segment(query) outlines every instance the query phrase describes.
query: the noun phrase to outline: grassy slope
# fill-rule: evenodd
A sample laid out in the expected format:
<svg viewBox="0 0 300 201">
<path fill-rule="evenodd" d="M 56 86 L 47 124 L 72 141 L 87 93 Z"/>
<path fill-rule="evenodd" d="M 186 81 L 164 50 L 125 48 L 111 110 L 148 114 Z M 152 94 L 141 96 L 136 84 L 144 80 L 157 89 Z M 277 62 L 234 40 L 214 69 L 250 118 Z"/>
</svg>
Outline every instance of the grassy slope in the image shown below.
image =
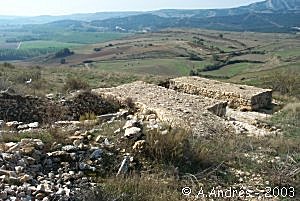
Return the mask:
<svg viewBox="0 0 300 201">
<path fill-rule="evenodd" d="M 75 43 L 68 43 L 53 41 L 44 41 L 40 40 L 38 41 L 26 41 L 21 43 L 20 49 L 32 49 L 39 48 L 37 49 L 49 48 L 53 47 L 54 48 L 71 48 L 79 45 L 81 44 Z"/>
<path fill-rule="evenodd" d="M 115 33 L 95 32 L 77 32 L 71 31 L 67 32 L 61 31 L 63 32 L 58 32 L 48 38 L 48 40 L 53 40 L 61 42 L 71 43 L 90 44 L 104 42 L 121 38 L 128 35 L 129 34 Z"/>
<path fill-rule="evenodd" d="M 96 69 L 97 69 L 109 72 L 129 72 L 135 74 L 144 74 L 161 75 L 180 76 L 184 75 L 188 75 L 193 66 L 204 66 L 203 62 L 191 62 L 187 60 L 178 58 L 172 59 L 153 59 L 131 60 L 117 61 L 105 62 L 101 62 L 94 64 Z"/>
<path fill-rule="evenodd" d="M 233 60 L 248 59 L 252 61 L 260 61 L 265 62 L 258 64 L 246 62 L 228 65 L 217 70 L 200 73 L 205 75 L 230 77 L 229 81 L 258 85 L 263 83 L 263 79 L 279 69 L 299 71 L 299 39 L 296 35 L 280 34 L 248 33 L 225 32 L 202 30 L 174 30 L 166 30 L 162 32 L 145 34 L 139 34 L 120 39 L 120 37 L 126 36 L 126 34 L 114 33 L 91 33 L 69 31 L 64 33 L 60 30 L 56 30 L 56 32 L 49 36 L 53 37 L 51 41 L 32 41 L 24 42 L 20 49 L 43 48 L 52 47 L 61 48 L 69 46 L 75 51 L 75 55 L 66 58 L 67 63 L 64 67 L 68 66 L 77 67 L 79 72 L 83 69 L 98 73 L 124 73 L 130 75 L 152 75 L 177 76 L 188 75 L 191 69 L 202 69 L 206 66 L 212 63 L 212 55 L 216 53 L 220 57 L 226 57 L 227 53 L 221 53 L 222 49 L 228 51 L 238 51 L 251 47 L 253 51 L 265 51 L 265 55 L 257 54 L 248 54 L 231 58 Z M 46 61 L 48 67 L 61 67 L 58 59 Z M 43 59 L 32 60 L 32 64 L 27 62 L 26 66 L 35 65 L 45 66 Z M 188 59 L 190 54 L 198 55 L 204 61 L 192 61 Z M 87 68 L 81 63 L 86 60 L 95 61 Z M 102 49 L 98 53 L 93 50 L 97 47 Z M 94 43 L 89 45 L 77 45 L 83 43 Z M 72 73 L 76 73 L 76 69 L 72 69 Z M 107 45 L 112 43 L 112 47 Z M 218 36 L 222 33 L 223 37 Z M 218 46 L 221 50 L 216 49 Z"/>
</svg>

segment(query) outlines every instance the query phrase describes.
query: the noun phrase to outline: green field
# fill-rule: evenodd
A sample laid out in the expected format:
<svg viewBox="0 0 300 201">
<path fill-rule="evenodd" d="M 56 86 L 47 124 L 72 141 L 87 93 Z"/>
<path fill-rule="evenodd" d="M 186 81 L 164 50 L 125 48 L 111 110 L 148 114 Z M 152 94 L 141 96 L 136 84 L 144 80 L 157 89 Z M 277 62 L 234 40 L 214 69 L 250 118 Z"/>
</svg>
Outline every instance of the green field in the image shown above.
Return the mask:
<svg viewBox="0 0 300 201">
<path fill-rule="evenodd" d="M 21 43 L 20 49 L 35 49 L 52 48 L 57 48 L 61 49 L 66 48 L 70 48 L 75 47 L 81 45 L 77 43 L 68 43 L 53 41 L 26 41 Z"/>
<path fill-rule="evenodd" d="M 212 71 L 202 72 L 200 73 L 204 75 L 222 76 L 230 77 L 235 76 L 239 74 L 241 74 L 254 69 L 257 67 L 257 64 L 249 63 L 240 63 L 236 64 L 230 65 L 220 68 L 222 69 Z"/>
<path fill-rule="evenodd" d="M 97 32 L 91 32 L 63 30 L 46 30 L 34 31 L 30 32 L 30 31 L 25 32 L 19 30 L 6 32 L 4 31 L 0 32 L 0 61 L 19 60 L 31 58 L 38 56 L 45 55 L 58 51 L 64 48 L 72 48 L 84 45 L 105 42 L 122 38 L 129 35 L 125 33 L 119 33 Z M 18 45 L 21 41 L 21 45 L 19 49 L 17 49 Z"/>
<path fill-rule="evenodd" d="M 120 33 L 100 32 L 80 32 L 70 31 L 66 32 L 62 31 L 63 32 L 57 32 L 45 37 L 46 40 L 51 40 L 66 43 L 70 43 L 89 44 L 104 42 L 108 42 L 107 41 L 119 39 L 128 35 L 128 34 L 124 33 Z"/>
<path fill-rule="evenodd" d="M 300 48 L 294 48 L 296 49 L 281 50 L 276 52 L 276 56 L 277 55 L 283 58 L 296 57 L 300 57 Z"/>
<path fill-rule="evenodd" d="M 218 37 L 220 32 L 205 30 L 170 30 L 159 32 L 140 34 L 109 33 L 99 32 L 73 31 L 69 30 L 64 32 L 62 29 L 57 29 L 52 32 L 50 31 L 41 34 L 42 40 L 27 41 L 23 41 L 20 50 L 8 50 L 0 52 L 4 57 L 9 54 L 20 54 L 19 58 L 28 58 L 45 54 L 53 53 L 62 48 L 69 48 L 76 53 L 65 58 L 66 63 L 62 65 L 59 58 L 55 58 L 47 56 L 44 58 L 33 59 L 25 65 L 34 66 L 44 66 L 47 61 L 47 66 L 55 68 L 64 68 L 65 70 L 61 77 L 67 77 L 78 76 L 77 70 L 85 76 L 81 77 L 96 87 L 100 85 L 97 84 L 97 75 L 116 73 L 126 74 L 126 80 L 130 80 L 128 76 L 136 77 L 145 76 L 164 76 L 168 77 L 183 76 L 189 75 L 191 71 L 197 72 L 201 75 L 214 77 L 217 79 L 223 79 L 230 78 L 228 81 L 258 84 L 264 82 L 263 79 L 277 69 L 299 69 L 298 60 L 297 56 L 300 54 L 299 39 L 294 35 L 285 34 L 285 35 L 243 33 L 242 37 L 239 33 L 231 32 L 226 32 L 222 38 Z M 219 62 L 226 64 L 229 61 L 234 61 L 241 62 L 224 66 L 216 70 L 201 72 L 205 67 L 210 66 Z M 8 34 L 2 34 L 1 37 L 8 37 Z M 117 81 L 113 83 L 123 83 L 123 80 Z M 196 59 L 192 59 L 191 55 L 196 55 Z M 26 36 L 23 31 L 19 36 Z M 15 32 L 12 37 L 19 37 Z M 229 51 L 231 52 L 222 52 L 222 50 Z M 99 51 L 94 50 L 99 47 Z M 247 52 L 247 48 L 252 49 Z M 31 34 L 28 31 L 27 36 Z M 262 63 L 253 63 L 258 61 Z M 90 64 L 83 64 L 87 62 Z"/>
<path fill-rule="evenodd" d="M 189 75 L 190 71 L 194 67 L 201 67 L 207 64 L 207 62 L 201 61 L 197 62 L 193 61 L 193 62 L 183 59 L 179 58 L 172 59 L 150 59 L 130 60 L 116 61 L 102 62 L 98 62 L 92 65 L 97 69 L 107 72 L 121 72 L 137 74 L 144 74 L 159 75 L 180 76 L 184 76 Z"/>
</svg>

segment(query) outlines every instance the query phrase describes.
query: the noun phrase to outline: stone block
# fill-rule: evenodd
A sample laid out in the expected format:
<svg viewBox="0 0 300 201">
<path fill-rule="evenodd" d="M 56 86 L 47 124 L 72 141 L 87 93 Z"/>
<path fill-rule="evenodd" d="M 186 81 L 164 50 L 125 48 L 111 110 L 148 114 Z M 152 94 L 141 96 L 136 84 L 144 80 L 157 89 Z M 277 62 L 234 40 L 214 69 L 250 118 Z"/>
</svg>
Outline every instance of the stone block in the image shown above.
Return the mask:
<svg viewBox="0 0 300 201">
<path fill-rule="evenodd" d="M 265 108 L 271 105 L 272 101 L 272 89 L 264 89 L 251 86 L 244 85 L 240 85 L 229 83 L 222 82 L 199 77 L 192 76 L 190 77 L 181 77 L 170 80 L 170 88 L 180 92 L 208 97 L 213 99 L 227 101 L 230 108 L 238 108 L 242 110 L 252 111 L 257 110 L 261 108 Z"/>
</svg>

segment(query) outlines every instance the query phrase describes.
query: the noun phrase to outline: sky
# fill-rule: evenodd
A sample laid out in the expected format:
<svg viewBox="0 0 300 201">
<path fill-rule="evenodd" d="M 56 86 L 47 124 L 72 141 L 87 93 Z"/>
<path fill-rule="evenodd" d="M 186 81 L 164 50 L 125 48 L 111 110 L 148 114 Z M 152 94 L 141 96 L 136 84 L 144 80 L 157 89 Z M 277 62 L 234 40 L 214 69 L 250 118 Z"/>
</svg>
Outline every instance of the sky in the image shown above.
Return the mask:
<svg viewBox="0 0 300 201">
<path fill-rule="evenodd" d="M 261 1 L 261 0 L 190 0 L 0 0 L 0 15 L 21 16 L 53 15 L 62 15 L 78 13 L 89 13 L 109 11 L 146 11 L 162 9 L 195 9 L 218 8 L 225 8 L 234 7 L 242 5 L 246 5 L 254 2 Z"/>
</svg>

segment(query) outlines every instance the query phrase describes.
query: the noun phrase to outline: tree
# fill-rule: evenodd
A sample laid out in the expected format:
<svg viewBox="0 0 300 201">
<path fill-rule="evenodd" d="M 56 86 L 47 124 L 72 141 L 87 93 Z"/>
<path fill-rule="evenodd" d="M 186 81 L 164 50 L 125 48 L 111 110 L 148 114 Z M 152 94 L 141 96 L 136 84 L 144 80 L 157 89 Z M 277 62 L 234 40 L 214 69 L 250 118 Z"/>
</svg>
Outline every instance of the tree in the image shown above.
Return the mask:
<svg viewBox="0 0 300 201">
<path fill-rule="evenodd" d="M 65 48 L 55 53 L 55 56 L 56 58 L 69 56 L 75 53 L 69 50 L 71 49 L 67 48 Z"/>
<path fill-rule="evenodd" d="M 63 57 L 60 61 L 61 64 L 65 64 L 66 63 L 66 59 L 64 58 Z"/>
<path fill-rule="evenodd" d="M 189 59 L 195 61 L 202 61 L 203 59 L 199 56 L 193 53 L 191 53 Z"/>
</svg>

